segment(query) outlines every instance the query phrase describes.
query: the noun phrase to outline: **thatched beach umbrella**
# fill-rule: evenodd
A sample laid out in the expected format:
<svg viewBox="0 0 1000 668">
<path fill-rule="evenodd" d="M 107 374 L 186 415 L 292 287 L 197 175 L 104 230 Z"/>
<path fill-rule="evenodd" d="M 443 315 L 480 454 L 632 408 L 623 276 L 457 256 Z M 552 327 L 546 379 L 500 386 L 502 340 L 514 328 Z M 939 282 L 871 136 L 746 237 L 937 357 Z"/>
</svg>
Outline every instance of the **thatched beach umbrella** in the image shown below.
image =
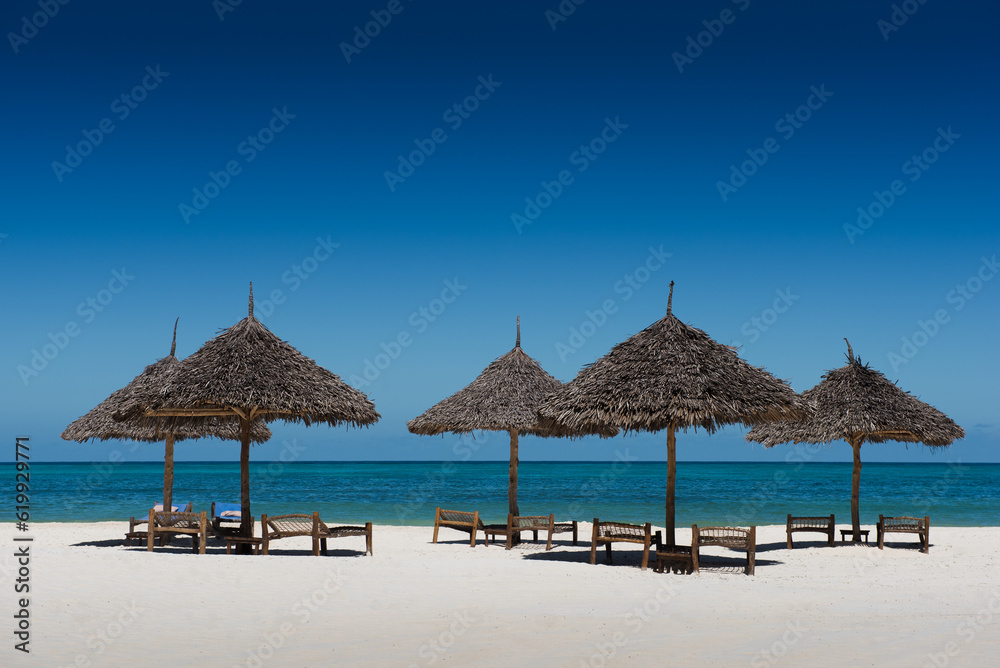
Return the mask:
<svg viewBox="0 0 1000 668">
<path fill-rule="evenodd" d="M 802 393 L 802 397 L 812 409 L 810 416 L 803 420 L 782 421 L 755 426 L 746 436 L 746 440 L 762 443 L 767 447 L 786 442 L 805 443 L 828 443 L 835 440 L 845 440 L 853 447 L 852 506 L 853 542 L 860 542 L 859 491 L 861 467 L 860 448 L 863 443 L 893 441 L 919 443 L 934 447 L 945 446 L 964 436 L 964 430 L 944 414 L 899 388 L 881 373 L 860 362 L 848 342 L 848 364 L 836 370 L 828 371 L 818 385 Z"/>
<path fill-rule="evenodd" d="M 128 440 L 148 442 L 165 441 L 163 497 L 163 508 L 169 508 L 172 502 L 173 464 L 174 442 L 190 438 L 214 437 L 226 440 L 239 440 L 241 436 L 239 421 L 235 418 L 214 417 L 173 425 L 169 430 L 165 428 L 164 419 L 139 415 L 127 421 L 117 421 L 113 419 L 114 412 L 124 406 L 127 399 L 137 393 L 144 393 L 164 385 L 180 363 L 175 356 L 177 322 L 175 321 L 173 338 L 169 355 L 146 367 L 144 371 L 126 386 L 116 391 L 86 414 L 73 422 L 62 432 L 61 437 L 66 440 L 74 440 L 82 443 L 88 440 Z M 267 441 L 271 435 L 270 429 L 261 421 L 256 421 L 251 431 L 251 440 L 258 443 Z"/>
<path fill-rule="evenodd" d="M 136 393 L 123 410 L 116 412 L 115 419 L 128 418 L 138 414 L 163 418 L 168 429 L 204 417 L 237 417 L 240 423 L 241 439 L 241 494 L 242 516 L 241 533 L 246 537 L 252 532 L 249 486 L 249 448 L 253 423 L 259 419 L 268 422 L 278 419 L 293 422 L 324 422 L 332 426 L 343 424 L 359 426 L 372 424 L 380 418 L 373 404 L 366 396 L 277 337 L 254 317 L 251 285 L 248 316 L 203 345 L 199 350 L 182 361 L 165 386 L 143 394 Z"/>
<path fill-rule="evenodd" d="M 666 545 L 675 545 L 674 496 L 676 469 L 675 430 L 701 427 L 711 434 L 720 426 L 735 423 L 754 425 L 765 421 L 803 416 L 804 404 L 795 392 L 783 381 L 739 358 L 734 350 L 711 339 L 705 332 L 683 323 L 672 314 L 673 281 L 671 282 L 666 316 L 612 349 L 606 356 L 582 369 L 576 378 L 541 405 L 540 416 L 566 429 L 588 432 L 610 426 L 629 431 L 667 431 Z"/>
<path fill-rule="evenodd" d="M 407 424 L 409 431 L 415 434 L 434 435 L 450 432 L 462 434 L 480 430 L 507 431 L 510 435 L 509 480 L 509 513 L 520 516 L 517 500 L 518 446 L 520 435 L 554 436 L 567 434 L 540 425 L 537 410 L 546 396 L 560 388 L 562 384 L 541 368 L 539 364 L 520 348 L 520 325 L 518 316 L 516 344 L 512 350 L 494 361 L 471 383 L 460 391 L 436 404 Z M 618 430 L 613 430 L 603 435 L 614 435 Z"/>
</svg>

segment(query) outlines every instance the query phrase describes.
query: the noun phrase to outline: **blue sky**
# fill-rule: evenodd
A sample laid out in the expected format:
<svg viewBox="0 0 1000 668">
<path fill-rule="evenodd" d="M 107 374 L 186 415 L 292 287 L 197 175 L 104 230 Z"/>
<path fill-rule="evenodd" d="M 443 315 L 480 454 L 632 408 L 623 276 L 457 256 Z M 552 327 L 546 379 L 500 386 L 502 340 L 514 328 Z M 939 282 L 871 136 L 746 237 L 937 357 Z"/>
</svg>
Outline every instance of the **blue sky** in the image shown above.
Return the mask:
<svg viewBox="0 0 1000 668">
<path fill-rule="evenodd" d="M 29 436 L 36 461 L 100 461 L 127 449 L 127 458 L 157 460 L 163 449 L 114 442 L 82 445 L 59 440 L 61 429 L 169 351 L 171 327 L 179 316 L 178 356 L 184 357 L 246 314 L 248 284 L 253 281 L 259 317 L 273 332 L 368 394 L 384 418 L 372 428 L 347 430 L 273 423 L 274 439 L 253 449 L 253 458 L 373 460 L 458 460 L 471 450 L 456 438 L 410 436 L 404 422 L 462 387 L 513 346 L 515 317 L 521 315 L 523 348 L 561 381 L 663 315 L 671 279 L 675 314 L 802 391 L 845 362 L 845 336 L 862 359 L 963 425 L 968 437 L 943 454 L 895 443 L 865 446 L 866 461 L 1000 461 L 1000 424 L 994 387 L 1000 357 L 995 340 L 1000 311 L 996 194 L 998 7 L 989 2 L 801 3 L 748 0 L 687 3 L 513 2 L 174 3 L 138 8 L 133 3 L 67 4 L 15 0 L 0 10 L 5 39 L 0 62 L 6 91 L 0 260 L 6 305 L 0 336 L 4 394 L 2 433 Z M 619 453 L 662 462 L 665 433 L 601 440 L 523 439 L 522 460 L 611 460 Z M 792 449 L 750 446 L 737 426 L 712 434 L 680 434 L 677 456 L 684 460 L 782 460 Z M 236 445 L 213 440 L 178 444 L 177 459 L 229 460 Z M 507 438 L 492 434 L 475 440 L 476 459 L 506 459 Z M 842 442 L 809 455 L 817 460 L 850 460 Z"/>
</svg>

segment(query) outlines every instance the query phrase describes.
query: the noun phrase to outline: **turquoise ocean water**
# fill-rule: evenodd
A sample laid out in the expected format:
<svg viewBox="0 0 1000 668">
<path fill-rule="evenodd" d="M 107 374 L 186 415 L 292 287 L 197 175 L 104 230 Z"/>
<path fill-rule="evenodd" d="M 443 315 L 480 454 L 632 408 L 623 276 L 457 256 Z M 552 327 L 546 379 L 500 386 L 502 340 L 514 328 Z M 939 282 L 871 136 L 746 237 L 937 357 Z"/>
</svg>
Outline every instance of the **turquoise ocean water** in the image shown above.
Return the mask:
<svg viewBox="0 0 1000 668">
<path fill-rule="evenodd" d="M 479 511 L 488 524 L 507 521 L 507 462 L 251 462 L 251 507 L 254 515 L 317 511 L 327 523 L 371 522 L 392 525 L 432 525 L 435 506 Z M 749 525 L 784 524 L 786 515 L 835 515 L 838 524 L 850 523 L 851 463 L 719 463 L 680 462 L 677 466 L 676 525 Z M 518 497 L 521 514 L 555 514 L 560 521 L 601 519 L 664 524 L 666 464 L 643 462 L 528 462 L 520 463 Z M 926 516 L 937 526 L 1000 526 L 1000 464 L 919 463 L 866 463 L 861 476 L 861 524 L 874 525 L 879 514 Z M 129 516 L 142 514 L 162 496 L 163 463 L 32 463 L 30 471 L 30 501 L 32 522 L 126 520 Z M 239 468 L 237 462 L 182 462 L 175 465 L 173 500 L 193 502 L 195 510 L 209 510 L 212 501 L 239 502 Z M 7 465 L 9 482 L 0 492 L 13 522 L 14 464 Z"/>
</svg>

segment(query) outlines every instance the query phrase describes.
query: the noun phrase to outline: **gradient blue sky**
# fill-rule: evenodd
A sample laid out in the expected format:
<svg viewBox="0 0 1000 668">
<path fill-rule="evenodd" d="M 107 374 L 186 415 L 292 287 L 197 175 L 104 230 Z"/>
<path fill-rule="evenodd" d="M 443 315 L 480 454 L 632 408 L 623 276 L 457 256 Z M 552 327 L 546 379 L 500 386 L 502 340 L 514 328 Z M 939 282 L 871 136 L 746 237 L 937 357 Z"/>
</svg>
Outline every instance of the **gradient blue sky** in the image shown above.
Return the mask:
<svg viewBox="0 0 1000 668">
<path fill-rule="evenodd" d="M 169 351 L 171 327 L 179 316 L 179 358 L 246 315 L 248 284 L 253 280 L 260 319 L 276 334 L 368 394 L 384 418 L 372 428 L 347 430 L 273 423 L 273 441 L 253 449 L 253 459 L 276 459 L 285 452 L 306 460 L 506 459 L 506 435 L 481 435 L 473 442 L 409 435 L 404 422 L 472 381 L 487 364 L 513 347 L 515 316 L 521 315 L 523 348 L 561 381 L 664 314 L 670 280 L 675 280 L 674 314 L 803 391 L 844 362 L 846 336 L 862 359 L 963 425 L 968 437 L 943 454 L 894 443 L 864 446 L 866 461 L 1000 461 L 997 398 L 1000 234 L 996 222 L 998 5 L 983 1 L 905 3 L 912 15 L 896 14 L 890 2 L 586 2 L 556 21 L 559 2 L 244 2 L 220 15 L 221 2 L 66 4 L 48 18 L 36 2 L 13 0 L 0 10 L 5 39 L 0 65 L 5 88 L 0 246 L 5 305 L 0 341 L 4 386 L 2 426 L 13 456 L 14 435 L 30 435 L 35 461 L 105 460 L 117 449 L 133 460 L 162 458 L 156 445 L 65 443 L 61 429 Z M 523 439 L 523 459 L 664 460 L 664 433 L 602 440 Z M 677 441 L 681 460 L 782 460 L 793 450 L 746 445 L 737 426 L 709 435 L 688 431 Z M 177 445 L 179 460 L 234 458 L 236 445 L 209 439 Z M 818 460 L 850 460 L 842 442 L 808 455 Z M 421 144 L 413 172 L 386 179 Z M 372 37 L 345 56 L 345 48 L 368 23 Z M 530 204 L 542 205 L 530 224 L 515 224 Z M 224 186 L 197 201 L 214 174 Z M 859 206 L 874 216 L 857 229 Z"/>
</svg>

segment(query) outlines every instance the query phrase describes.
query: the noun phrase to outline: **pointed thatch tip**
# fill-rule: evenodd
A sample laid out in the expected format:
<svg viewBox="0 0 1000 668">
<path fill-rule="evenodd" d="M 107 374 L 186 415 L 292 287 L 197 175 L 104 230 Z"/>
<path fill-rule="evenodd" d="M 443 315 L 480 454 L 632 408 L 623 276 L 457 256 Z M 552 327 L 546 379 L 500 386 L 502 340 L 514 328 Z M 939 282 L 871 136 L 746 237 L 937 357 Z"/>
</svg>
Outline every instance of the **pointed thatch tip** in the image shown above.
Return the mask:
<svg viewBox="0 0 1000 668">
<path fill-rule="evenodd" d="M 253 318 L 254 316 L 253 291 L 252 293 L 252 282 L 250 282 L 249 303 L 249 317 Z"/>
<path fill-rule="evenodd" d="M 674 281 L 670 281 L 670 288 L 668 297 L 667 314 L 668 316 L 671 315 L 672 307 L 672 298 L 674 285 Z"/>
<path fill-rule="evenodd" d="M 517 322 L 516 329 L 516 339 L 515 348 L 520 348 L 521 344 L 520 325 L 520 318 L 518 314 L 516 322 Z"/>
<path fill-rule="evenodd" d="M 849 363 L 854 363 L 855 361 L 852 348 L 847 338 L 844 337 L 845 342 L 847 345 L 848 351 L 847 355 Z"/>
<path fill-rule="evenodd" d="M 179 320 L 179 316 L 175 321 L 175 325 L 174 325 L 172 342 L 170 352 L 171 357 L 175 356 L 176 344 L 176 337 L 177 327 Z"/>
</svg>

